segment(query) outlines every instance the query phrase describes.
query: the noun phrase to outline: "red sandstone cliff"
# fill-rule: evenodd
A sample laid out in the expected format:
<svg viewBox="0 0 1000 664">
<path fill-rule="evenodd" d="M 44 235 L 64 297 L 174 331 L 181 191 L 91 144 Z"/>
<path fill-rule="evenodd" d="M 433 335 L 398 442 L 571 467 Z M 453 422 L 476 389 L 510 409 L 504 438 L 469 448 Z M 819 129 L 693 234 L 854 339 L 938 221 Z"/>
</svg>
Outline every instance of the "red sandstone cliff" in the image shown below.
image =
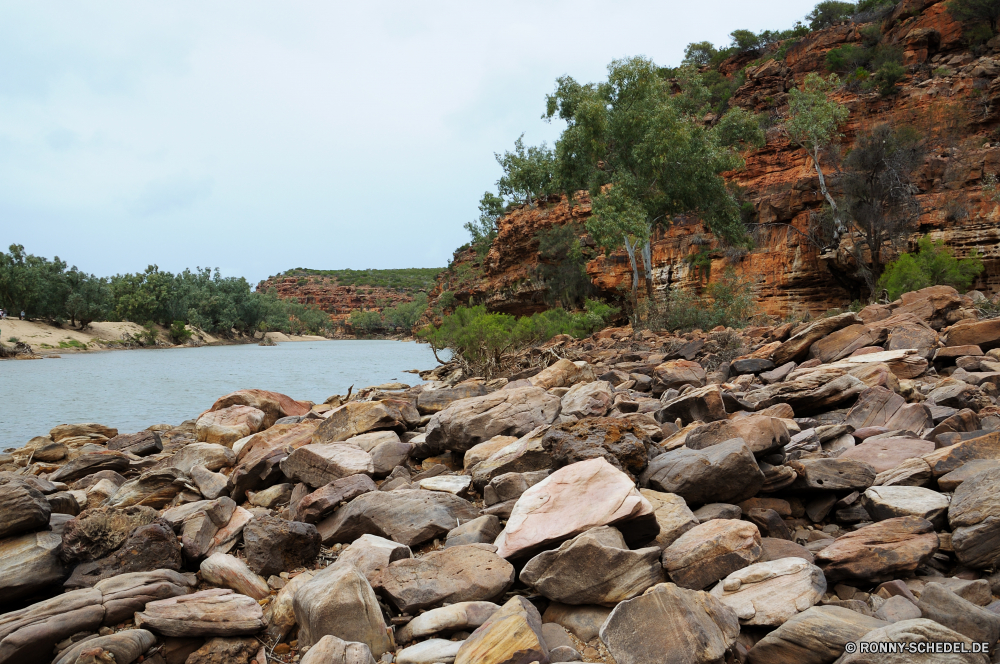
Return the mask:
<svg viewBox="0 0 1000 664">
<path fill-rule="evenodd" d="M 859 128 L 887 119 L 915 126 L 929 138 L 927 156 L 916 177 L 922 211 L 911 246 L 924 234 L 942 239 L 962 257 L 975 247 L 984 256 L 985 270 L 974 287 L 989 293 L 1000 292 L 1000 216 L 997 204 L 983 195 L 982 175 L 1000 171 L 1000 75 L 1000 44 L 976 57 L 962 41 L 962 27 L 950 18 L 943 0 L 904 0 L 883 24 L 883 42 L 901 46 L 908 74 L 893 97 L 842 91 L 838 97 L 851 111 L 843 145 L 847 149 Z M 847 246 L 823 254 L 802 236 L 810 227 L 810 216 L 822 208 L 816 175 L 803 150 L 792 147 L 777 126 L 768 131 L 766 146 L 746 154 L 746 168 L 726 175 L 753 204 L 761 227 L 754 250 L 745 255 L 724 251 L 697 220 L 680 220 L 653 241 L 654 286 L 661 294 L 669 288 L 700 289 L 706 283 L 686 258 L 710 248 L 713 278 L 729 265 L 755 281 L 755 291 L 764 312 L 776 315 L 818 313 L 848 304 L 856 294 L 837 284 L 854 273 Z M 432 297 L 449 290 L 461 301 L 474 300 L 496 310 L 525 315 L 544 308 L 544 286 L 532 276 L 538 260 L 536 233 L 549 226 L 587 220 L 590 199 L 583 195 L 572 206 L 561 196 L 516 209 L 501 220 L 498 237 L 484 260 L 469 252 L 459 255 L 449 271 L 442 273 Z M 746 81 L 729 103 L 781 118 L 787 110 L 787 92 L 812 71 L 823 72 L 827 50 L 860 40 L 860 26 L 844 24 L 810 34 L 789 50 L 784 62 L 772 59 L 746 71 Z M 607 295 L 629 287 L 632 273 L 624 251 L 592 259 L 587 269 L 595 285 Z M 746 62 L 733 61 L 722 65 L 723 73 L 733 73 Z"/>
</svg>

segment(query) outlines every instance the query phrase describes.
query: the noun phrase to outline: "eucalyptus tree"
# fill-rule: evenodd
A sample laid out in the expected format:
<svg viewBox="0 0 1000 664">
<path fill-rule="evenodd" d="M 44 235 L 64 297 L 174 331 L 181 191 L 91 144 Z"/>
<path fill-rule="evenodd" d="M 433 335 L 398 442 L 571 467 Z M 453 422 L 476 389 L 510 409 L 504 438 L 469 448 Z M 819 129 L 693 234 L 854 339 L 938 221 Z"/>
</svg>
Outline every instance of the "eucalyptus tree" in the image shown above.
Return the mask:
<svg viewBox="0 0 1000 664">
<path fill-rule="evenodd" d="M 701 111 L 700 95 L 675 94 L 671 83 L 649 59 L 638 57 L 611 62 L 605 82 L 582 84 L 570 77 L 558 78 L 556 92 L 547 96 L 545 119 L 559 118 L 568 124 L 555 145 L 555 180 L 559 188 L 569 193 L 584 189 L 590 191 L 593 209 L 586 226 L 592 238 L 607 252 L 624 246 L 633 272 L 632 297 L 636 304 L 639 275 L 636 253 L 642 252 L 647 294 L 653 294 L 650 240 L 655 227 L 669 225 L 675 217 L 685 214 L 697 215 L 714 234 L 732 242 L 742 242 L 745 236 L 735 200 L 720 173 L 734 169 L 743 163 L 735 150 L 721 145 L 714 134 L 694 117 Z"/>
</svg>

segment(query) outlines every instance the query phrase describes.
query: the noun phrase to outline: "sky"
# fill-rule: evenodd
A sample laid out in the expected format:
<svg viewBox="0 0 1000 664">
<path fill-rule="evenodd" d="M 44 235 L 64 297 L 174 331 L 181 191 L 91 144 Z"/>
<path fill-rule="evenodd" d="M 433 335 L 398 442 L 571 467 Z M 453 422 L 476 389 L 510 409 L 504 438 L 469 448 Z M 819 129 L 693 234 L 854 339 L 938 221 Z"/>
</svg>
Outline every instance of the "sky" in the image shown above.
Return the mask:
<svg viewBox="0 0 1000 664">
<path fill-rule="evenodd" d="M 469 240 L 463 224 L 477 217 L 477 202 L 501 174 L 493 154 L 509 149 L 522 132 L 528 144 L 555 141 L 562 126 L 541 120 L 545 98 L 562 74 L 584 81 L 601 81 L 611 60 L 641 54 L 664 66 L 677 66 L 687 43 L 706 40 L 725 46 L 733 29 L 784 29 L 806 16 L 815 0 L 619 0 L 613 3 L 572 0 L 421 2 L 256 1 L 68 2 L 25 3 L 0 1 L 0 248 L 21 243 L 29 253 L 61 259 L 99 276 L 142 270 L 151 263 L 171 272 L 194 266 L 219 268 L 225 276 L 244 276 L 253 283 L 290 268 L 354 269 L 446 266 L 454 249 Z"/>
</svg>

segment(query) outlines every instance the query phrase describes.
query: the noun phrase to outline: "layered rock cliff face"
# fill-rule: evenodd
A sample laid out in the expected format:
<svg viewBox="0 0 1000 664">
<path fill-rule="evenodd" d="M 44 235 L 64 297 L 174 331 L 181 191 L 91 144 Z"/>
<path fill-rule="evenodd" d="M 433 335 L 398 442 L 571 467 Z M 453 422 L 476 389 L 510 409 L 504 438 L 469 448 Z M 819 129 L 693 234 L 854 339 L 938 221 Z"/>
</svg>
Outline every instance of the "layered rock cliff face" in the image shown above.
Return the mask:
<svg viewBox="0 0 1000 664">
<path fill-rule="evenodd" d="M 353 311 L 382 311 L 386 308 L 413 301 L 417 293 L 411 290 L 361 285 L 340 285 L 335 277 L 311 277 L 283 276 L 279 275 L 260 282 L 257 291 L 275 290 L 278 296 L 284 299 L 294 299 L 305 305 L 314 305 L 331 315 L 332 320 L 344 322 Z"/>
<path fill-rule="evenodd" d="M 861 42 L 860 25 L 844 24 L 810 34 L 789 50 L 784 60 L 771 60 L 745 69 L 746 80 L 729 103 L 770 115 L 777 123 L 767 133 L 767 145 L 746 155 L 745 169 L 725 175 L 754 206 L 756 218 L 755 248 L 747 254 L 723 248 L 696 219 L 681 219 L 655 237 L 652 248 L 654 286 L 661 295 L 671 288 L 700 289 L 730 266 L 755 281 L 755 292 L 764 312 L 777 316 L 815 314 L 846 305 L 861 294 L 846 240 L 835 250 L 822 251 L 806 238 L 822 202 L 815 171 L 804 150 L 792 146 L 777 124 L 787 111 L 787 93 L 811 72 L 825 73 L 825 53 L 834 47 Z M 882 43 L 900 46 L 908 72 L 896 95 L 884 98 L 875 93 L 839 92 L 837 98 L 851 110 L 840 151 L 848 149 L 858 131 L 885 120 L 913 126 L 929 139 L 926 157 L 915 178 L 921 210 L 918 226 L 907 241 L 912 249 L 923 234 L 943 240 L 961 257 L 976 248 L 984 258 L 985 270 L 973 287 L 988 293 L 1000 292 L 1000 229 L 997 204 L 982 192 L 983 175 L 1000 171 L 1000 134 L 995 128 L 1000 118 L 1000 44 L 974 55 L 962 40 L 962 26 L 951 19 L 942 0 L 906 0 L 884 21 Z M 544 285 L 532 276 L 538 260 L 536 232 L 553 225 L 585 221 L 590 212 L 588 197 L 580 194 L 572 205 L 561 196 L 517 209 L 501 220 L 499 235 L 488 255 L 480 261 L 471 253 L 459 255 L 451 271 L 442 275 L 437 291 L 451 290 L 461 302 L 473 299 L 496 310 L 524 315 L 544 308 Z M 608 256 L 595 256 L 586 269 L 602 294 L 613 295 L 631 287 L 631 269 L 626 255 L 621 250 Z M 697 254 L 711 258 L 711 271 L 693 269 L 691 258 Z M 722 73 L 733 74 L 747 62 L 724 62 Z M 833 192 L 837 194 L 837 171 L 825 162 Z"/>
</svg>

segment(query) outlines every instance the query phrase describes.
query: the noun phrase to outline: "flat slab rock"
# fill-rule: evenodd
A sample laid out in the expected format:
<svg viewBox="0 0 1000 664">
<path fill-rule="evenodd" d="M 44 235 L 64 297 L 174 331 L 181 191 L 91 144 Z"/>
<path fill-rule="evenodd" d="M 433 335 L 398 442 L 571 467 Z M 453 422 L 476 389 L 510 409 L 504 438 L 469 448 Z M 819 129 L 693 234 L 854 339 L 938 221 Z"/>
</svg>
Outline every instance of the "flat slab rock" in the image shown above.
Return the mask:
<svg viewBox="0 0 1000 664">
<path fill-rule="evenodd" d="M 733 646 L 740 631 L 739 623 L 733 610 L 708 593 L 682 588 L 671 583 L 665 583 L 652 587 L 640 596 L 620 603 L 614 608 L 600 630 L 600 637 L 618 664 L 709 664 L 723 661 L 727 650 Z"/>
<path fill-rule="evenodd" d="M 515 596 L 494 613 L 463 642 L 455 657 L 455 664 L 481 664 L 485 662 L 517 662 L 548 661 L 548 648 L 543 635 L 541 618 L 536 608 L 525 597 Z"/>
<path fill-rule="evenodd" d="M 871 582 L 885 581 L 911 574 L 938 550 L 939 540 L 932 524 L 925 519 L 910 516 L 888 519 L 840 536 L 829 546 L 816 553 L 816 562 L 824 571 L 828 582 L 846 579 L 859 579 Z"/>
<path fill-rule="evenodd" d="M 253 634 L 266 626 L 260 605 L 252 598 L 235 593 L 230 589 L 210 589 L 187 595 L 148 603 L 143 611 L 136 614 L 136 625 L 166 636 L 179 637 L 212 636 L 231 636 Z"/>
<path fill-rule="evenodd" d="M 688 531 L 662 552 L 662 563 L 673 582 L 682 587 L 699 590 L 757 561 L 762 552 L 760 535 L 757 526 L 747 521 L 720 519 L 713 519 Z"/>
<path fill-rule="evenodd" d="M 639 595 L 648 588 L 664 581 L 664 572 L 659 562 L 660 548 L 655 546 L 636 550 L 629 550 L 620 532 L 611 526 L 602 526 L 587 531 L 564 543 L 557 549 L 544 552 L 531 559 L 520 573 L 520 580 L 551 600 L 567 604 L 598 604 L 610 606 Z"/>
<path fill-rule="evenodd" d="M 829 664 L 842 655 L 848 642 L 856 642 L 869 632 L 885 625 L 884 621 L 840 606 L 814 606 L 794 616 L 756 643 L 749 651 L 749 663 L 754 664 Z"/>
<path fill-rule="evenodd" d="M 708 503 L 735 503 L 755 496 L 764 485 L 765 477 L 751 451 L 742 439 L 737 438 L 698 450 L 682 447 L 661 454 L 654 458 L 640 477 L 640 485 L 659 491 L 680 495 L 690 506 Z"/>
<path fill-rule="evenodd" d="M 334 543 L 350 543 L 362 535 L 370 534 L 389 539 L 408 546 L 414 546 L 446 534 L 457 525 L 458 521 L 469 521 L 479 516 L 479 509 L 466 500 L 442 491 L 408 491 L 369 492 L 359 496 L 316 525 L 323 542 L 327 546 Z"/>
<path fill-rule="evenodd" d="M 486 395 L 457 401 L 432 416 L 426 430 L 428 444 L 437 449 L 447 449 L 463 453 L 474 446 L 499 435 L 521 436 L 540 426 L 552 423 L 559 413 L 561 403 L 558 397 L 539 387 L 522 387 L 513 389 L 500 390 Z"/>
<path fill-rule="evenodd" d="M 485 601 L 469 601 L 456 603 L 427 611 L 419 615 L 401 628 L 396 631 L 396 641 L 401 644 L 408 643 L 416 639 L 444 632 L 473 630 L 481 625 L 501 607 L 496 604 Z"/>
<path fill-rule="evenodd" d="M 391 563 L 375 576 L 374 587 L 379 589 L 402 612 L 411 614 L 444 603 L 491 600 L 500 596 L 513 584 L 515 577 L 514 567 L 505 560 L 481 545 L 465 545 L 452 547 L 430 552 L 419 558 L 405 558 Z"/>
<path fill-rule="evenodd" d="M 652 506 L 639 492 L 630 478 L 601 457 L 567 466 L 558 470 L 525 491 L 517 501 L 507 522 L 507 526 L 497 539 L 498 555 L 505 558 L 526 557 L 542 547 L 568 539 L 597 526 L 615 524 L 646 517 L 655 524 Z"/>
<path fill-rule="evenodd" d="M 827 587 L 825 576 L 821 569 L 799 557 L 790 557 L 767 562 L 756 563 L 730 574 L 711 590 L 711 594 L 732 608 L 743 625 L 779 626 L 799 613 L 812 607 L 821 599 Z"/>
</svg>

